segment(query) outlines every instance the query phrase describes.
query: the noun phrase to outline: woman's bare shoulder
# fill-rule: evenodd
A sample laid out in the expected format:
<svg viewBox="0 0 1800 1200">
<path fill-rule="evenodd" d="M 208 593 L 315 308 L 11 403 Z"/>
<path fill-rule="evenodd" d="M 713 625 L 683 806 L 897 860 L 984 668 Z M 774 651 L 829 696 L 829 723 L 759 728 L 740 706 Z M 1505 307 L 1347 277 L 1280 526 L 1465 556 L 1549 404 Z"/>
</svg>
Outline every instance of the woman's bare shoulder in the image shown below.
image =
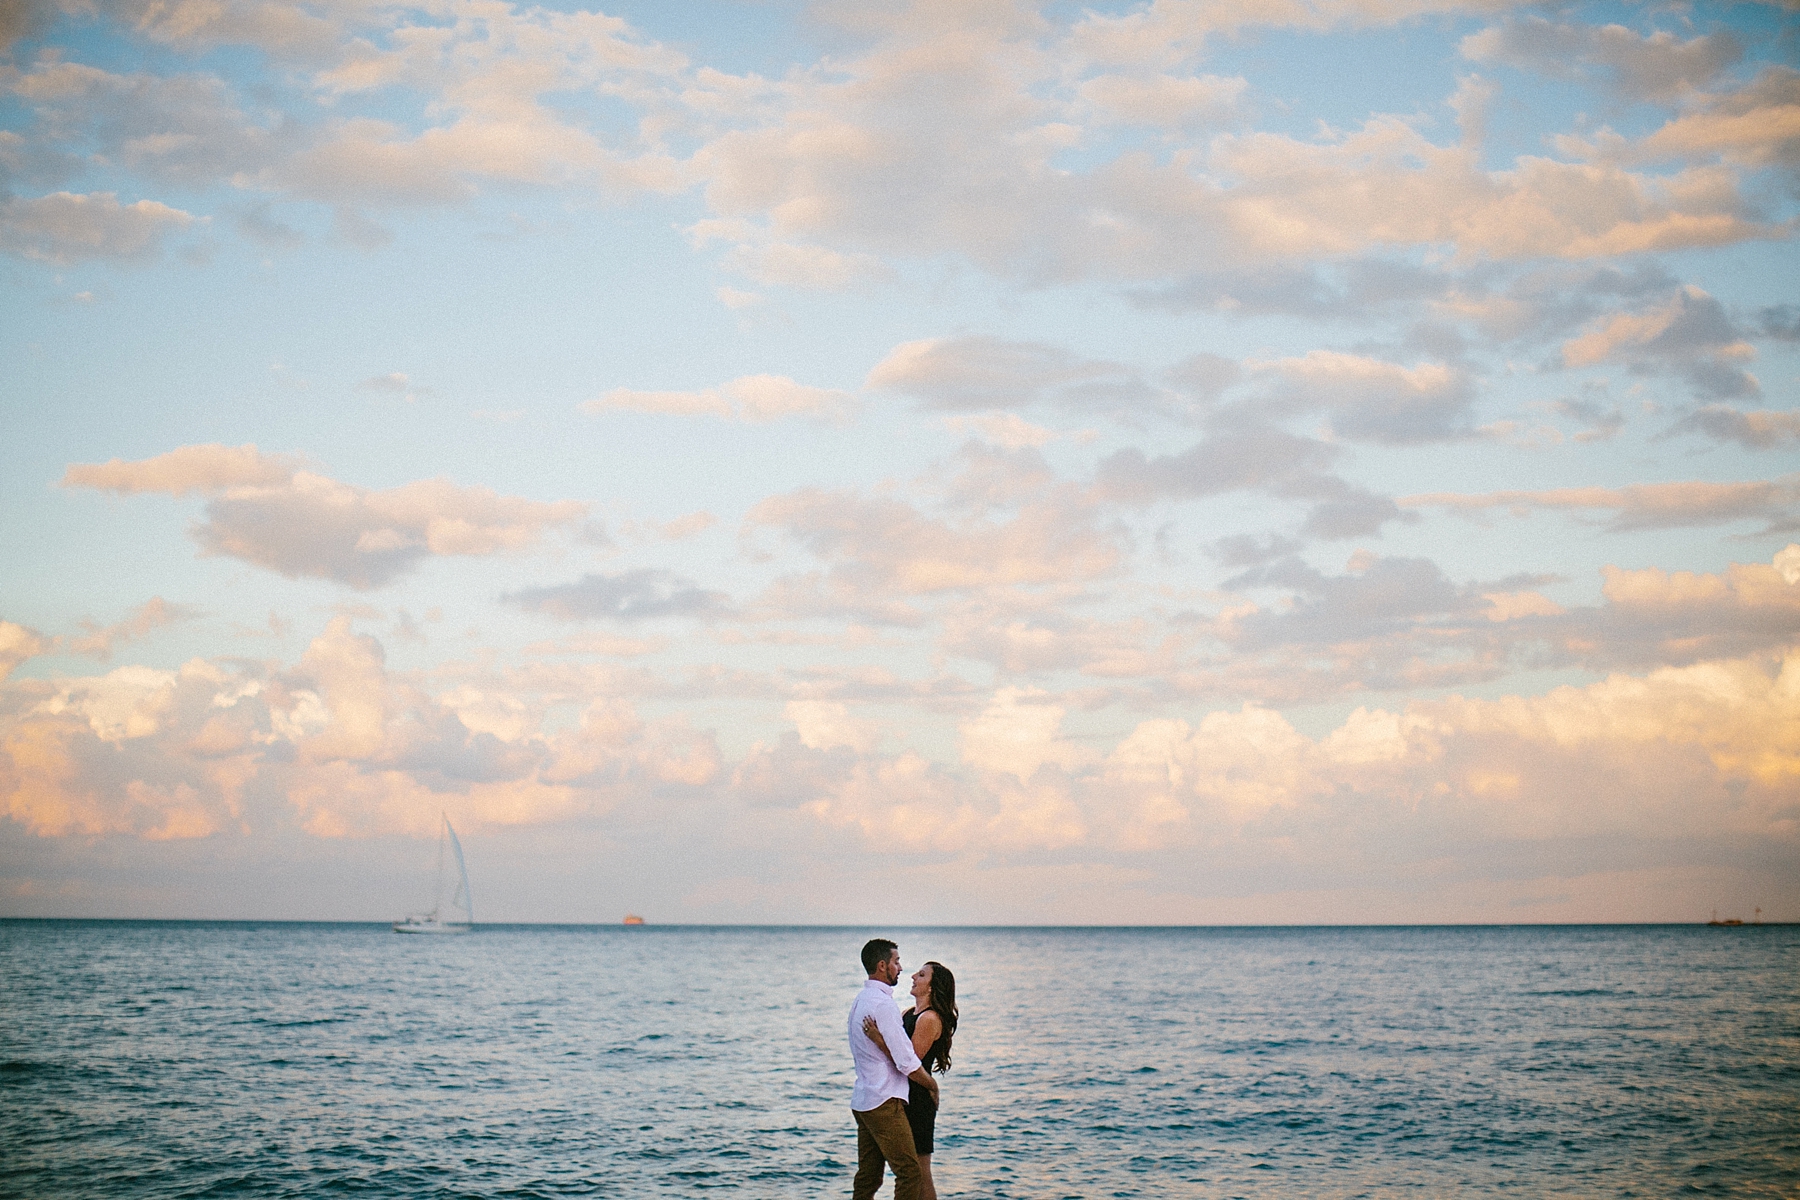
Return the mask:
<svg viewBox="0 0 1800 1200">
<path fill-rule="evenodd" d="M 934 1010 L 928 1009 L 917 1016 L 917 1024 L 928 1028 L 933 1025 L 942 1027 L 942 1017 Z"/>
</svg>

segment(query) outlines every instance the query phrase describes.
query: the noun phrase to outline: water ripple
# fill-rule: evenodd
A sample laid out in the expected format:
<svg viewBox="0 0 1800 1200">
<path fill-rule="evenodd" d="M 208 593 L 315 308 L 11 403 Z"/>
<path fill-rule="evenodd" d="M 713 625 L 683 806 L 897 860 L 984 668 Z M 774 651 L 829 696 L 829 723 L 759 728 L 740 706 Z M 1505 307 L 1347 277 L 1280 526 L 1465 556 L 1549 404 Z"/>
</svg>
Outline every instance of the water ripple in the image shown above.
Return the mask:
<svg viewBox="0 0 1800 1200">
<path fill-rule="evenodd" d="M 550 1197 L 718 1193 L 776 1197 L 843 1195 L 856 1159 L 841 1018 L 860 982 L 853 965 L 862 930 L 491 927 L 459 939 L 398 939 L 379 926 L 0 921 L 0 1194 L 39 1197 Z M 958 970 L 965 1022 L 945 1087 L 935 1171 L 946 1197 L 1219 1197 L 1796 1195 L 1800 1172 L 1800 930 L 1626 929 L 914 930 L 897 933 L 907 963 L 938 958 Z"/>
</svg>

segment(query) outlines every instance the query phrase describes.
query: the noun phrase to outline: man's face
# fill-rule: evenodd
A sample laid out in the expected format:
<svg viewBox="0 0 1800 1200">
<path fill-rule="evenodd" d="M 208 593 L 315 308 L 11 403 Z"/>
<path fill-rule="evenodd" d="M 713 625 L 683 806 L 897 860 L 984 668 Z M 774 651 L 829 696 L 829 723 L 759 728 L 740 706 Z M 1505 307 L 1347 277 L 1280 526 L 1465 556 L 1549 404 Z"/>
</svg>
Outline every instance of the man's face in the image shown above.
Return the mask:
<svg viewBox="0 0 1800 1200">
<path fill-rule="evenodd" d="M 892 986 L 896 984 L 902 973 L 901 961 L 897 947 L 890 954 L 887 960 L 880 969 L 878 975 L 887 985 Z"/>
</svg>

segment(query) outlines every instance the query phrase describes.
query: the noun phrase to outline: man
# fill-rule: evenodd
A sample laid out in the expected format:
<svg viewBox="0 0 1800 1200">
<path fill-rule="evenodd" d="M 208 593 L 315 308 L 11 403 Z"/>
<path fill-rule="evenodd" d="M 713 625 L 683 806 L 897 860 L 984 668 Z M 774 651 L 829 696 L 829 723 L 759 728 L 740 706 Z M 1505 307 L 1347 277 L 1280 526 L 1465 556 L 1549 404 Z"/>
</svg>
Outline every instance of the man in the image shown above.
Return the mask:
<svg viewBox="0 0 1800 1200">
<path fill-rule="evenodd" d="M 897 947 L 893 941 L 876 938 L 866 943 L 860 955 L 867 978 L 850 1011 L 847 1034 L 856 1071 L 851 1107 L 858 1131 L 858 1166 L 853 1189 L 853 1200 L 872 1200 L 883 1179 L 884 1164 L 892 1167 L 895 1177 L 894 1200 L 919 1200 L 922 1175 L 905 1109 L 909 1077 L 928 1088 L 936 1100 L 938 1083 L 921 1065 L 904 1031 L 892 990 L 903 973 Z M 888 1047 L 886 1052 L 862 1031 L 865 1017 L 873 1017 Z"/>
</svg>

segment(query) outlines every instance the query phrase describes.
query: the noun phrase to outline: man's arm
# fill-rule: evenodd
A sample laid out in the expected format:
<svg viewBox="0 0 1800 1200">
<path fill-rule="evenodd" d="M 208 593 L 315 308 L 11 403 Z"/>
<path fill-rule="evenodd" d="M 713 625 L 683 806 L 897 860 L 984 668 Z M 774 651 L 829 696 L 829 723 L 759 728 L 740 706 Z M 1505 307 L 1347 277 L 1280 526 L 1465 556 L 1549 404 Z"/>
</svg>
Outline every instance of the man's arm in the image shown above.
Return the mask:
<svg viewBox="0 0 1800 1200">
<path fill-rule="evenodd" d="M 900 1072 L 911 1077 L 921 1070 L 920 1060 L 913 1050 L 910 1039 L 906 1035 L 897 1009 L 892 1002 L 872 1005 L 877 1026 L 887 1046 L 889 1055 Z"/>
</svg>

